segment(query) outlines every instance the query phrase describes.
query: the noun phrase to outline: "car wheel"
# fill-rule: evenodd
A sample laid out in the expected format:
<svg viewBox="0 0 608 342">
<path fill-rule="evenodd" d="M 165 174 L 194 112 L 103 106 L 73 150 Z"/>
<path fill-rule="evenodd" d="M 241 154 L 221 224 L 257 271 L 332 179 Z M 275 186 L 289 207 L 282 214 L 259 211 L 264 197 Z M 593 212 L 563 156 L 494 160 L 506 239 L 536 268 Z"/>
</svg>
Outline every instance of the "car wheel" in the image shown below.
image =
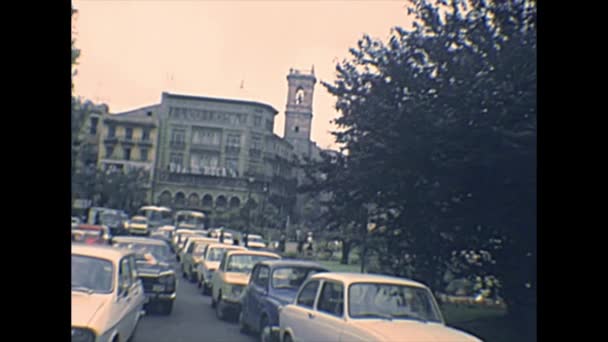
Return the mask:
<svg viewBox="0 0 608 342">
<path fill-rule="evenodd" d="M 289 336 L 291 335 L 287 333 L 284 335 L 283 342 L 293 342 L 293 340 L 291 336 Z"/>
<path fill-rule="evenodd" d="M 220 294 L 215 308 L 216 310 L 216 317 L 220 320 L 225 320 L 226 318 L 223 305 L 223 302 Z"/>
<path fill-rule="evenodd" d="M 210 296 L 212 297 L 211 300 L 211 307 L 214 308 L 216 307 L 216 302 L 213 296 L 213 294 Z"/>
<path fill-rule="evenodd" d="M 196 278 L 194 273 L 192 269 L 190 269 L 190 274 L 189 279 L 191 283 L 192 283 L 196 282 Z"/>
<path fill-rule="evenodd" d="M 238 318 L 239 324 L 240 332 L 244 334 L 248 334 L 250 332 L 250 328 L 249 327 L 244 320 L 243 313 L 242 309 L 241 311 Z"/>
<path fill-rule="evenodd" d="M 268 317 L 264 314 L 261 319 L 259 329 L 259 341 L 262 342 L 270 342 L 270 337 L 269 332 L 264 333 L 265 328 L 269 326 L 269 322 Z"/>
<path fill-rule="evenodd" d="M 161 308 L 160 310 L 161 314 L 165 315 L 169 315 L 171 314 L 174 302 L 175 301 L 169 300 L 171 301 L 166 301 L 159 303 L 161 304 Z"/>
</svg>

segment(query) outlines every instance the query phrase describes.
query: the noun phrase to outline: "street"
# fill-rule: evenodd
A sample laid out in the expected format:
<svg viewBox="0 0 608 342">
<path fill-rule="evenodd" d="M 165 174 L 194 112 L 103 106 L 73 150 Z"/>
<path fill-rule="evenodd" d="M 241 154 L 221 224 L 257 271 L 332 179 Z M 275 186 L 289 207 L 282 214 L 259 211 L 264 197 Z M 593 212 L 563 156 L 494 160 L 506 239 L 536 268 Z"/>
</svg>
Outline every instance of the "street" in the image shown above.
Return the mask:
<svg viewBox="0 0 608 342">
<path fill-rule="evenodd" d="M 211 300 L 209 296 L 202 296 L 198 290 L 197 286 L 180 277 L 178 281 L 177 296 L 171 315 L 164 316 L 153 313 L 147 313 L 140 323 L 137 329 L 135 341 L 140 342 L 196 342 L 205 341 L 250 342 L 257 341 L 256 337 L 240 334 L 237 321 L 231 322 L 221 321 L 216 318 L 215 312 L 210 305 Z"/>
</svg>

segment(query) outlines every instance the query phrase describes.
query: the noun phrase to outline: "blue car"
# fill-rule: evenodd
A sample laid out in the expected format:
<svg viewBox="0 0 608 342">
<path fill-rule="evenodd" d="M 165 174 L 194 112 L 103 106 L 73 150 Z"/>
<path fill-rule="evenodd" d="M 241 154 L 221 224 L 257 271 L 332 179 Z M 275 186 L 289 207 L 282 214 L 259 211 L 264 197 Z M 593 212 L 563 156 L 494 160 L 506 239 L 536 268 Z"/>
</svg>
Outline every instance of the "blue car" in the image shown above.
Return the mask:
<svg viewBox="0 0 608 342">
<path fill-rule="evenodd" d="M 261 334 L 265 327 L 278 326 L 278 307 L 292 303 L 301 285 L 307 278 L 316 273 L 330 271 L 319 264 L 313 262 L 296 260 L 268 260 L 257 263 L 254 267 L 247 287 L 241 299 L 241 309 L 239 317 L 239 323 L 242 333 L 254 333 Z"/>
</svg>

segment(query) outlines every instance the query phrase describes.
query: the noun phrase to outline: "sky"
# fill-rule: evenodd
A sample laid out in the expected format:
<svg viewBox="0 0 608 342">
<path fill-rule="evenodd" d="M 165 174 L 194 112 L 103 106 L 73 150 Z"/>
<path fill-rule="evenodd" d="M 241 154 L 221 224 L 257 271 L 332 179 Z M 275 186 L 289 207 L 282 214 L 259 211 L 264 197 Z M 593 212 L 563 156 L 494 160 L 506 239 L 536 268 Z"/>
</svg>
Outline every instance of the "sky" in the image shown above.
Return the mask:
<svg viewBox="0 0 608 342">
<path fill-rule="evenodd" d="M 313 119 L 311 137 L 321 148 L 336 148 L 334 138 L 329 132 L 337 128 L 330 122 L 339 116 L 335 109 L 335 97 L 329 94 L 319 81 L 332 83 L 336 76 L 335 65 L 339 62 L 350 57 L 348 51 L 365 34 L 386 41 L 393 26 L 407 27 L 411 22 L 407 15 L 404 0 L 282 0 L 268 1 L 246 0 L 72 0 L 78 13 L 73 20 L 73 37 L 81 53 L 77 67 L 78 73 L 74 81 L 74 95 L 108 104 L 113 114 L 160 102 L 162 92 L 223 98 L 251 100 L 271 105 L 280 112 L 275 118 L 274 132 L 283 137 L 285 108 L 287 96 L 287 75 L 290 68 L 309 70 L 313 65 L 317 81 L 313 97 Z"/>
</svg>

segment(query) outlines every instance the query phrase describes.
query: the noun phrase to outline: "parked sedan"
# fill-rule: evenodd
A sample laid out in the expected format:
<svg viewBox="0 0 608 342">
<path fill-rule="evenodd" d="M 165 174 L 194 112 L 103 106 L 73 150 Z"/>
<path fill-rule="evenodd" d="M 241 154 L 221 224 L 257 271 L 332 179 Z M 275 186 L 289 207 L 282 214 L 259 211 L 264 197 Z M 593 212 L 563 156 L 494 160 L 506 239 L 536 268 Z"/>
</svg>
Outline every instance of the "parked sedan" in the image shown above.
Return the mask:
<svg viewBox="0 0 608 342">
<path fill-rule="evenodd" d="M 378 341 L 455 342 L 481 342 L 478 338 L 464 332 L 447 327 L 434 297 L 429 289 L 423 284 L 405 279 L 379 275 L 348 273 L 322 273 L 314 275 L 302 285 L 293 304 L 289 304 L 280 310 L 279 331 L 281 341 L 288 342 L 347 341 L 357 342 Z"/>
<path fill-rule="evenodd" d="M 128 224 L 128 231 L 130 235 L 146 235 L 146 236 L 150 235 L 150 233 L 148 221 L 146 217 L 142 216 L 134 216 L 130 221 Z"/>
<path fill-rule="evenodd" d="M 321 272 L 329 272 L 326 268 L 314 262 L 294 260 L 271 260 L 257 263 L 254 268 L 248 285 L 244 293 L 241 303 L 241 310 L 239 321 L 241 332 L 247 332 L 262 333 L 266 327 L 277 326 L 279 322 L 279 307 L 289 304 L 293 301 L 302 283 L 313 274 Z"/>
<path fill-rule="evenodd" d="M 227 312 L 238 314 L 240 310 L 240 303 L 242 292 L 249 281 L 249 277 L 254 266 L 258 262 L 273 259 L 281 259 L 280 255 L 273 253 L 247 250 L 243 251 L 228 251 L 224 254 L 217 271 L 213 273 L 212 282 L 212 295 L 211 306 L 216 309 L 216 314 L 219 320 L 225 320 Z"/>
<path fill-rule="evenodd" d="M 194 282 L 197 280 L 196 277 L 195 271 L 194 271 L 198 264 L 202 263 L 204 248 L 209 244 L 218 242 L 218 240 L 213 238 L 200 237 L 196 236 L 192 236 L 190 239 L 181 256 L 182 267 L 183 273 L 184 278 Z"/>
<path fill-rule="evenodd" d="M 71 341 L 125 341 L 133 337 L 139 321 L 143 314 L 142 308 L 145 298 L 141 282 L 138 280 L 135 269 L 135 254 L 131 251 L 114 249 L 109 246 L 93 246 L 76 243 L 71 247 Z"/>
<path fill-rule="evenodd" d="M 153 308 L 165 315 L 169 315 L 172 312 L 173 304 L 176 298 L 177 280 L 171 262 L 171 254 L 168 246 L 165 242 L 156 239 L 139 237 L 117 237 L 113 239 L 113 245 L 118 248 L 127 248 L 136 252 L 136 267 L 139 279 L 141 279 L 143 284 L 143 288 L 146 298 L 146 311 Z"/>
<path fill-rule="evenodd" d="M 226 251 L 237 250 L 246 250 L 245 247 L 233 245 L 232 246 L 221 243 L 213 243 L 206 246 L 203 252 L 202 261 L 198 263 L 194 271 L 197 279 L 198 288 L 202 288 L 202 295 L 211 295 L 211 282 L 213 274 L 217 269 L 223 255 Z"/>
</svg>

